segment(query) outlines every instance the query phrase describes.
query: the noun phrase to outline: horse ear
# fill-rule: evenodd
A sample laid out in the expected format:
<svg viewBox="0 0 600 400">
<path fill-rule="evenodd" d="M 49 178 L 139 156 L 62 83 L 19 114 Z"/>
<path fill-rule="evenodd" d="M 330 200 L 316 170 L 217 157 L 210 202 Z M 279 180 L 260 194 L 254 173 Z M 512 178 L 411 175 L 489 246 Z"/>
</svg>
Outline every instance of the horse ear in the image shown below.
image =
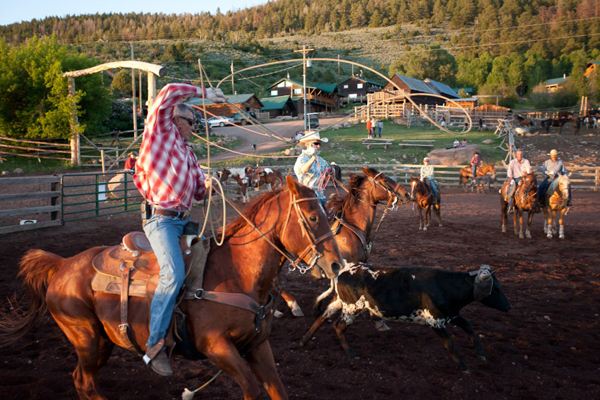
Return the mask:
<svg viewBox="0 0 600 400">
<path fill-rule="evenodd" d="M 294 196 L 298 196 L 299 195 L 299 191 L 298 184 L 291 176 L 292 175 L 287 175 L 286 177 L 287 185 L 290 191 Z"/>
<path fill-rule="evenodd" d="M 362 169 L 363 173 L 368 176 L 370 176 L 369 169 L 368 167 L 363 166 Z"/>
</svg>

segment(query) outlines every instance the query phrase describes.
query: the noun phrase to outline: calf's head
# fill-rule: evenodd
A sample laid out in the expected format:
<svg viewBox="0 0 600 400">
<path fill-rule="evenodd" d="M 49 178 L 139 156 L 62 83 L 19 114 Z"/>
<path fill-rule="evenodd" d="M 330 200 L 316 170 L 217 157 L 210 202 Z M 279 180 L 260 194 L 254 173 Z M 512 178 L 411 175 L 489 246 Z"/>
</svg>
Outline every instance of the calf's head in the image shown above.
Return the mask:
<svg viewBox="0 0 600 400">
<path fill-rule="evenodd" d="M 505 312 L 509 311 L 511 307 L 509 302 L 501 290 L 500 283 L 491 270 L 489 265 L 482 265 L 478 271 L 473 271 L 469 273 L 471 276 L 475 276 L 473 287 L 475 300 L 479 301 L 483 304 L 489 307 Z"/>
</svg>

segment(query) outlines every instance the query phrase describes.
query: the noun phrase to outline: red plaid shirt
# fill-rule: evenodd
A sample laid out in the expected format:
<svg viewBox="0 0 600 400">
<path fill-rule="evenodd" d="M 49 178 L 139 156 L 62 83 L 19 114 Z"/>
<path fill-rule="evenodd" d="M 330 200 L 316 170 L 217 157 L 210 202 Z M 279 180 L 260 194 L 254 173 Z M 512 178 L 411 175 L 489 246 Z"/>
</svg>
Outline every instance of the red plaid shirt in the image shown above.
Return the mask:
<svg viewBox="0 0 600 400">
<path fill-rule="evenodd" d="M 150 110 L 146 122 L 143 139 L 140 149 L 134 177 L 135 184 L 145 198 L 155 206 L 162 208 L 175 208 L 179 205 L 191 211 L 193 199 L 202 200 L 206 193 L 205 182 L 205 175 L 198 165 L 197 157 L 192 151 L 192 146 L 184 140 L 173 120 L 175 106 L 186 98 L 201 97 L 205 96 L 205 89 L 187 84 L 169 84 L 161 90 Z"/>
</svg>

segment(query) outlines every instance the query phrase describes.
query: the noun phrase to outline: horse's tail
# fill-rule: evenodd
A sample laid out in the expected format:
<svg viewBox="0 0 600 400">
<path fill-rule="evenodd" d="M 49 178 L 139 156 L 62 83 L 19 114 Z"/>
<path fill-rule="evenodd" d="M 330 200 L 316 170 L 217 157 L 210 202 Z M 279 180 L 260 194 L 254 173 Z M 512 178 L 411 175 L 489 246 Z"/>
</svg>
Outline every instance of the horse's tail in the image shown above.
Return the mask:
<svg viewBox="0 0 600 400">
<path fill-rule="evenodd" d="M 57 255 L 41 250 L 29 250 L 23 257 L 20 263 L 20 270 L 17 277 L 22 278 L 24 285 L 28 289 L 30 300 L 29 308 L 24 311 L 17 307 L 14 310 L 11 314 L 0 314 L 0 348 L 8 347 L 12 345 L 28 333 L 35 327 L 40 316 L 44 314 L 47 309 L 45 297 L 48 286 L 52 278 L 64 262 L 63 258 Z"/>
<path fill-rule="evenodd" d="M 323 314 L 324 313 L 326 308 L 324 305 L 324 300 L 331 295 L 331 294 L 334 290 L 335 286 L 334 280 L 331 280 L 331 282 L 330 287 L 317 298 L 313 307 L 313 316 L 316 318 Z"/>
</svg>

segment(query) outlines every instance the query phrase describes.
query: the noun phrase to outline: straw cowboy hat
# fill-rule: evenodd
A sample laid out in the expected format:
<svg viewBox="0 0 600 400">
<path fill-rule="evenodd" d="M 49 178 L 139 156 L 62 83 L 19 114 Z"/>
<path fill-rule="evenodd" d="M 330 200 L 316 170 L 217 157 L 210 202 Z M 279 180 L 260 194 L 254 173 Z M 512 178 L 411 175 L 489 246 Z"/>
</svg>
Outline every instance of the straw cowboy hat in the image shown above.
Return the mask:
<svg viewBox="0 0 600 400">
<path fill-rule="evenodd" d="M 320 133 L 317 131 L 306 131 L 302 138 L 300 138 L 298 144 L 302 146 L 306 146 L 309 142 L 313 142 L 315 141 L 327 143 L 328 142 L 328 138 L 322 138 L 320 137 Z"/>
<path fill-rule="evenodd" d="M 137 158 L 137 154 L 135 152 L 131 152 L 127 154 L 129 155 L 127 156 L 136 156 Z"/>
<path fill-rule="evenodd" d="M 551 156 L 555 155 L 558 155 L 558 151 L 556 149 L 552 149 L 552 150 L 547 154 Z"/>
</svg>

